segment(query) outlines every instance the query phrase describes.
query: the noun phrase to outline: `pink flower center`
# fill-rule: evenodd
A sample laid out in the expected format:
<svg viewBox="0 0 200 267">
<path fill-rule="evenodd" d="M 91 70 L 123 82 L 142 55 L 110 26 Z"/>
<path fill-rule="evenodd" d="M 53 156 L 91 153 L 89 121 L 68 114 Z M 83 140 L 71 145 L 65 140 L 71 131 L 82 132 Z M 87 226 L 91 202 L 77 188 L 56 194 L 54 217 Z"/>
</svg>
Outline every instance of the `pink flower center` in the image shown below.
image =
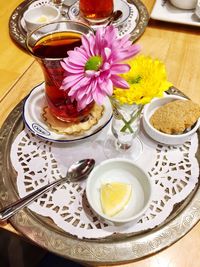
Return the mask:
<svg viewBox="0 0 200 267">
<path fill-rule="evenodd" d="M 91 70 L 98 71 L 102 65 L 102 63 L 103 61 L 101 56 L 93 56 L 89 58 L 85 65 L 85 70 L 88 71 L 86 70 Z"/>
</svg>

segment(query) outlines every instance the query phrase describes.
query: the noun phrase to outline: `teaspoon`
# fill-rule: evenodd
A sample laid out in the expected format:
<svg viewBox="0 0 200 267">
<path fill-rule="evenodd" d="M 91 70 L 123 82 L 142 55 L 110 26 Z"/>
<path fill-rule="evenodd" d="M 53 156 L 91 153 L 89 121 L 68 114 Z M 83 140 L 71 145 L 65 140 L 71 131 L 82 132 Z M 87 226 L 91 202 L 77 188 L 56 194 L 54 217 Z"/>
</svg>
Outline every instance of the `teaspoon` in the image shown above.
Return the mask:
<svg viewBox="0 0 200 267">
<path fill-rule="evenodd" d="M 117 10 L 115 11 L 114 11 L 107 25 L 107 26 L 115 23 L 121 18 L 123 13 L 122 12 L 121 10 Z"/>
<path fill-rule="evenodd" d="M 64 182 L 68 181 L 72 182 L 76 182 L 82 179 L 87 177 L 94 167 L 95 163 L 95 159 L 83 159 L 71 165 L 68 170 L 66 175 L 67 176 L 60 179 L 46 185 L 38 189 L 24 197 L 12 203 L 5 207 L 0 210 L 0 220 L 2 221 L 6 220 L 15 214 L 21 209 L 25 207 L 31 202 L 38 198 L 40 196 L 54 187 Z"/>
</svg>

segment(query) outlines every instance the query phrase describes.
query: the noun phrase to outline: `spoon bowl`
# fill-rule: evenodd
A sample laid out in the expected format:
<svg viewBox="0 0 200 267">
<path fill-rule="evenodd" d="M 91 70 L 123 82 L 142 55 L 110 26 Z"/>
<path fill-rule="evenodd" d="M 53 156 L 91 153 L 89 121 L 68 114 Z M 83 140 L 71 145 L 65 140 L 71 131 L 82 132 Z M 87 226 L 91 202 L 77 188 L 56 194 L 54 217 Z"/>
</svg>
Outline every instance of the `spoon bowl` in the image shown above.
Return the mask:
<svg viewBox="0 0 200 267">
<path fill-rule="evenodd" d="M 121 10 L 117 10 L 115 11 L 114 11 L 107 25 L 107 26 L 113 24 L 117 23 L 120 18 L 121 18 L 123 13 L 122 12 Z"/>
<path fill-rule="evenodd" d="M 93 159 L 85 159 L 78 161 L 72 164 L 69 168 L 67 172 L 67 177 L 71 182 L 75 182 L 87 177 L 88 175 L 94 167 L 95 163 L 95 160 Z"/>
<path fill-rule="evenodd" d="M 71 165 L 68 170 L 66 176 L 60 179 L 46 185 L 18 200 L 5 207 L 0 210 L 0 220 L 3 221 L 8 219 L 15 214 L 21 209 L 25 207 L 30 203 L 54 187 L 64 182 L 68 181 L 72 182 L 76 182 L 82 179 L 87 177 L 94 167 L 95 163 L 95 159 L 83 159 Z"/>
</svg>

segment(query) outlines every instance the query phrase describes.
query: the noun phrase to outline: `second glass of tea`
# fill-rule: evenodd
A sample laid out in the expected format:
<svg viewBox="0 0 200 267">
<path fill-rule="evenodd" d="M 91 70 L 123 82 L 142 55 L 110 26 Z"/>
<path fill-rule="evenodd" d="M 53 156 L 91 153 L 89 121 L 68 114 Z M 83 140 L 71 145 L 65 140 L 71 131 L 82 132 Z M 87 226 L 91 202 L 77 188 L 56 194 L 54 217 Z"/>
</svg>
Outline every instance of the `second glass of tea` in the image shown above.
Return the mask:
<svg viewBox="0 0 200 267">
<path fill-rule="evenodd" d="M 79 4 L 80 12 L 81 16 L 85 18 L 87 20 L 92 24 L 100 24 L 106 22 L 111 16 L 113 12 L 114 7 L 113 0 L 79 0 Z"/>
<path fill-rule="evenodd" d="M 80 111 L 77 108 L 77 102 L 70 99 L 68 95 L 69 89 L 65 90 L 61 89 L 62 82 L 66 74 L 65 70 L 61 66 L 61 61 L 68 56 L 67 52 L 81 45 L 81 37 L 84 33 L 86 35 L 94 31 L 89 27 L 82 23 L 70 21 L 61 21 L 44 25 L 32 32 L 27 36 L 26 45 L 28 50 L 37 60 L 42 68 L 45 80 L 45 94 L 49 110 L 53 116 L 62 121 L 76 123 L 86 119 L 94 104 L 93 102 Z"/>
</svg>

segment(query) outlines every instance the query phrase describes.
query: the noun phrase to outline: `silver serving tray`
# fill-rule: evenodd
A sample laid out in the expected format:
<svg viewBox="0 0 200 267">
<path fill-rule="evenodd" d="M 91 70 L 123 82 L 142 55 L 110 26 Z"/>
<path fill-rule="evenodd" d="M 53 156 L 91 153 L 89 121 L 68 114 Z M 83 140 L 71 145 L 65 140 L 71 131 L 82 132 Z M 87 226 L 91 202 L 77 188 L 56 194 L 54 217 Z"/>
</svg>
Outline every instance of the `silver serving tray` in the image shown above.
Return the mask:
<svg viewBox="0 0 200 267">
<path fill-rule="evenodd" d="M 10 36 L 15 43 L 21 47 L 21 48 L 26 49 L 25 44 L 26 37 L 27 33 L 25 29 L 23 27 L 21 23 L 22 18 L 24 13 L 28 8 L 35 0 L 26 0 L 21 3 L 13 12 L 9 20 L 9 32 Z M 133 4 L 135 5 L 138 10 L 139 15 L 135 29 L 132 31 L 131 35 L 131 39 L 133 42 L 137 40 L 143 33 L 145 30 L 149 20 L 149 15 L 147 10 L 144 4 L 139 0 L 127 0 L 128 3 Z"/>
<path fill-rule="evenodd" d="M 38 215 L 26 208 L 23 209 L 10 219 L 10 222 L 16 230 L 38 245 L 46 249 L 63 257 L 89 264 L 113 264 L 126 263 L 131 261 L 138 260 L 157 252 L 171 245 L 185 235 L 200 219 L 200 191 L 198 183 L 190 195 L 183 201 L 175 206 L 167 220 L 162 224 L 152 230 L 139 233 L 136 235 L 127 235 L 121 234 L 98 240 L 90 239 L 81 240 L 65 232 L 56 226 L 51 219 Z M 17 174 L 12 165 L 10 159 L 10 154 L 11 146 L 15 138 L 24 127 L 22 120 L 22 115 L 23 101 L 17 105 L 9 115 L 3 125 L 0 131 L 0 202 L 1 206 L 5 206 L 19 198 L 16 185 Z M 184 95 L 181 92 L 172 87 L 168 92 L 172 94 Z M 196 156 L 200 163 L 200 149 L 199 147 Z"/>
</svg>

